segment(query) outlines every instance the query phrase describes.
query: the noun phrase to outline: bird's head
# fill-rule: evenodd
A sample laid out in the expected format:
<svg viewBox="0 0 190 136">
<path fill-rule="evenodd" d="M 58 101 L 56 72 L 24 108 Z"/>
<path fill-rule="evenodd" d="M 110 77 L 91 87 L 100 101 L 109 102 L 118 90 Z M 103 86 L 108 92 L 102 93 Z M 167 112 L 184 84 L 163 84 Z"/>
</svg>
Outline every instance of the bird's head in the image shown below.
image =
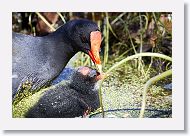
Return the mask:
<svg viewBox="0 0 190 136">
<path fill-rule="evenodd" d="M 68 34 L 70 38 L 71 36 L 72 42 L 72 43 L 74 47 L 77 51 L 81 51 L 89 55 L 91 59 L 97 67 L 99 72 L 102 73 L 102 68 L 101 64 L 100 55 L 99 56 L 101 42 L 102 38 L 101 37 L 101 33 L 99 30 L 99 28 L 96 23 L 89 20 L 83 19 L 76 19 L 78 20 L 73 20 L 68 22 L 67 25 L 69 25 L 69 29 L 70 27 Z"/>
<path fill-rule="evenodd" d="M 71 83 L 70 85 L 77 90 L 83 93 L 83 94 L 88 93 L 92 93 L 92 89 L 93 91 L 95 87 L 97 82 L 102 79 L 103 79 L 103 75 L 101 74 L 96 70 L 89 67 L 83 66 L 79 68 L 78 67 L 77 71 L 73 73 L 73 75 L 71 79 Z"/>
</svg>

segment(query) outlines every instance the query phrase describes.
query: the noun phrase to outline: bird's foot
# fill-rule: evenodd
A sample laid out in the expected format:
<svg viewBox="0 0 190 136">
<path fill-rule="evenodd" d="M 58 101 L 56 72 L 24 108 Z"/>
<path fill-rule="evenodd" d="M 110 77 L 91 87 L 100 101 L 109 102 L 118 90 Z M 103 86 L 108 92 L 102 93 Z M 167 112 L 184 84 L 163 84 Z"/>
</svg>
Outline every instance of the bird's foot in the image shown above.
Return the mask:
<svg viewBox="0 0 190 136">
<path fill-rule="evenodd" d="M 86 111 L 84 112 L 83 117 L 84 118 L 85 118 L 89 115 L 91 111 L 91 107 L 88 107 Z"/>
</svg>

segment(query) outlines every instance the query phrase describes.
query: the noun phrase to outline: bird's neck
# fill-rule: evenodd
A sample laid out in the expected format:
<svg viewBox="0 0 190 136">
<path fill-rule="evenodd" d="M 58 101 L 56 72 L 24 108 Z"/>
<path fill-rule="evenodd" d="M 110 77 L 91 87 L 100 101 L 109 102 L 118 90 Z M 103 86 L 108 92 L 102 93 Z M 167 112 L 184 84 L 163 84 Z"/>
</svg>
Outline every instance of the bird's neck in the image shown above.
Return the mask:
<svg viewBox="0 0 190 136">
<path fill-rule="evenodd" d="M 51 33 L 45 37 L 49 40 L 48 41 L 52 42 L 53 47 L 54 45 L 53 49 L 56 49 L 57 54 L 59 51 L 61 55 L 62 54 L 64 58 L 66 58 L 70 60 L 70 59 L 79 51 L 75 49 L 73 45 L 74 43 L 71 42 L 73 41 L 69 39 L 72 37 L 68 37 L 67 31 L 66 31 L 63 29 L 58 29 L 58 30 L 52 33 Z M 50 45 L 51 47 L 51 44 Z"/>
<path fill-rule="evenodd" d="M 48 54 L 52 54 L 47 56 L 51 58 L 48 58 L 51 60 L 51 64 L 55 63 L 56 66 L 58 70 L 58 74 L 62 71 L 69 61 L 78 51 L 73 48 L 72 43 L 71 44 L 67 38 L 66 38 L 64 33 L 58 33 L 54 32 L 50 34 L 44 37 L 43 36 L 44 40 L 42 41 L 46 42 L 42 45 L 45 46 L 46 46 L 45 48 L 47 49 Z M 47 45 L 48 46 L 50 47 L 47 48 Z"/>
</svg>

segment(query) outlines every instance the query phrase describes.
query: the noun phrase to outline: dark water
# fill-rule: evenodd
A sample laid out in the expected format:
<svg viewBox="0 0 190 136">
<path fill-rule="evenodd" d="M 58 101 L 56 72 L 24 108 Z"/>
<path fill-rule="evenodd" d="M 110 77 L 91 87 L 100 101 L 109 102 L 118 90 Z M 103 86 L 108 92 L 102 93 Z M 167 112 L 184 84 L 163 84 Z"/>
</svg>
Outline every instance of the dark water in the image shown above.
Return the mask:
<svg viewBox="0 0 190 136">
<path fill-rule="evenodd" d="M 68 81 L 70 78 L 72 74 L 75 70 L 74 68 L 71 68 L 67 67 L 69 68 L 64 68 L 63 70 L 57 78 L 52 81 L 51 85 L 53 85 L 57 84 L 62 81 L 64 80 Z"/>
<path fill-rule="evenodd" d="M 172 83 L 168 84 L 167 84 L 163 87 L 168 90 L 172 90 Z"/>
<path fill-rule="evenodd" d="M 138 118 L 140 113 L 140 108 L 130 108 L 126 109 L 114 109 L 105 111 L 105 117 L 108 118 Z M 172 116 L 172 110 L 166 110 L 150 109 L 146 109 L 144 115 L 145 118 L 171 118 Z M 100 112 L 93 114 L 88 117 L 92 118 L 100 118 L 102 117 L 102 113 Z"/>
</svg>

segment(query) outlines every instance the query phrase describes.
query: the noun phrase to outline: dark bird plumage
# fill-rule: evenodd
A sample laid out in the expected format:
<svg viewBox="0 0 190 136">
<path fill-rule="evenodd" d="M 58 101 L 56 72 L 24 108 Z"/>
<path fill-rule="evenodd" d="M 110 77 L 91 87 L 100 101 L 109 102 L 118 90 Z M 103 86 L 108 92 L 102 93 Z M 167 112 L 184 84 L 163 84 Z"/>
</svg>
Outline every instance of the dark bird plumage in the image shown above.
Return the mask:
<svg viewBox="0 0 190 136">
<path fill-rule="evenodd" d="M 26 115 L 27 118 L 71 118 L 76 117 L 83 116 L 85 112 L 90 110 L 92 111 L 98 108 L 99 106 L 99 102 L 98 91 L 96 85 L 97 81 L 100 80 L 99 76 L 101 75 L 95 70 L 88 67 L 81 67 L 75 72 L 74 73 L 71 79 L 71 82 L 67 85 L 63 85 L 59 83 L 55 88 L 46 91 L 44 94 L 38 102 L 34 107 L 30 109 Z"/>
<path fill-rule="evenodd" d="M 56 31 L 46 36 L 40 37 L 36 37 L 28 35 L 25 35 L 13 32 L 12 37 L 12 93 L 14 97 L 18 90 L 23 90 L 27 87 L 29 91 L 37 90 L 47 85 L 56 77 L 57 77 L 64 68 L 70 59 L 79 51 L 84 52 L 88 54 L 91 49 L 92 45 L 91 46 L 90 38 L 91 32 L 97 32 L 99 28 L 98 28 L 97 24 L 91 21 L 83 19 L 75 20 L 70 21 L 56 30 Z M 96 60 L 95 63 L 96 65 Z"/>
</svg>

